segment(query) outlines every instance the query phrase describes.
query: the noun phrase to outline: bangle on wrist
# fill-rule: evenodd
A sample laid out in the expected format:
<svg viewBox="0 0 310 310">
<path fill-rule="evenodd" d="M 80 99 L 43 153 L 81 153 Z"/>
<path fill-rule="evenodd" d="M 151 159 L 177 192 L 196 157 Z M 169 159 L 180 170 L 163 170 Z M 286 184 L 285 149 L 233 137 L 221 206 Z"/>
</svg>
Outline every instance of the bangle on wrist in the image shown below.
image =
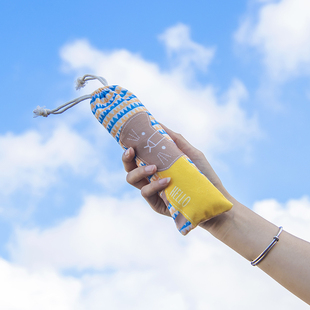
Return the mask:
<svg viewBox="0 0 310 310">
<path fill-rule="evenodd" d="M 274 236 L 272 241 L 262 253 L 255 259 L 251 261 L 251 265 L 254 266 L 255 266 L 261 262 L 267 255 L 269 252 L 279 240 L 279 237 L 282 231 L 283 231 L 283 227 L 281 226 L 280 225 L 279 230 L 276 236 Z"/>
</svg>

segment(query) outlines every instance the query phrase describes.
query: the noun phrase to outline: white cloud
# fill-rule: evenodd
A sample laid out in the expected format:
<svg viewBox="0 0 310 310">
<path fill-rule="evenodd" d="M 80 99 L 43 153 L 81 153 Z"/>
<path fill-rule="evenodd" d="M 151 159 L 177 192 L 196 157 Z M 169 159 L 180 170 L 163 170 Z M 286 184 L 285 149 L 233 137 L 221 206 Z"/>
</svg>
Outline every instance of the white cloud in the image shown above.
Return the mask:
<svg viewBox="0 0 310 310">
<path fill-rule="evenodd" d="M 77 309 L 78 304 L 75 303 L 80 293 L 81 286 L 78 280 L 69 277 L 65 278 L 52 271 L 30 272 L 24 268 L 10 263 L 0 258 L 0 289 L 1 293 L 0 304 L 0 309 L 21 310 L 37 310 L 41 309 L 52 310 L 56 309 L 65 310 Z"/>
<path fill-rule="evenodd" d="M 97 197 L 88 197 L 78 215 L 62 222 L 53 227 L 42 230 L 36 229 L 19 229 L 9 247 L 14 262 L 34 273 L 52 269 L 63 270 L 80 270 L 83 274 L 78 279 L 81 286 L 80 292 L 77 298 L 80 309 L 100 309 L 104 306 L 110 309 L 159 309 L 213 309 L 260 309 L 267 304 L 270 308 L 293 309 L 305 309 L 309 307 L 256 268 L 251 267 L 249 263 L 201 229 L 197 228 L 186 237 L 181 236 L 176 230 L 172 220 L 155 214 L 141 199 Z M 302 199 L 293 203 L 296 211 L 292 212 L 286 208 L 282 209 L 282 224 L 289 222 L 293 213 L 301 229 L 307 230 L 308 224 L 302 216 L 310 213 L 310 204 L 308 199 Z M 277 214 L 270 212 L 268 217 L 273 221 L 277 221 Z M 281 296 L 281 299 L 273 299 L 275 295 Z M 267 205 L 264 209 L 270 209 Z"/>
<path fill-rule="evenodd" d="M 75 132 L 64 126 L 56 128 L 49 136 L 38 131 L 28 131 L 19 135 L 9 133 L 5 135 L 0 136 L 0 194 L 7 195 L 18 189 L 22 189 L 38 191 L 46 188 L 57 181 L 57 176 L 61 167 L 65 170 L 69 169 L 76 174 L 85 173 L 92 163 L 88 160 L 92 157 L 94 151 L 88 142 Z"/>
<path fill-rule="evenodd" d="M 287 78 L 301 74 L 310 73 L 309 67 L 310 63 L 310 2 L 307 0 L 282 0 L 280 1 L 265 1 L 254 14 L 248 14 L 244 19 L 235 35 L 236 40 L 240 43 L 256 48 L 263 56 L 263 61 L 267 70 L 272 77 L 280 81 Z"/>
<path fill-rule="evenodd" d="M 153 247 L 166 238 L 163 230 L 158 231 L 155 236 L 151 234 L 162 221 L 157 222 L 153 213 L 142 203 L 142 199 L 135 199 L 128 197 L 123 199 L 88 197 L 78 216 L 66 220 L 56 227 L 41 231 L 37 229 L 16 231 L 16 239 L 17 247 L 11 246 L 12 256 L 15 261 L 30 268 L 49 267 L 53 266 L 61 269 L 73 267 L 80 269 L 90 268 L 101 269 L 107 266 L 113 266 L 114 268 L 127 267 L 135 263 L 136 255 L 140 257 L 140 265 L 142 260 L 147 266 L 153 254 L 144 247 L 149 243 Z M 142 245 L 138 252 L 133 246 L 133 242 Z M 61 253 L 61 255 L 54 255 L 54 253 Z M 121 249 L 123 255 L 119 255 Z M 172 220 L 167 218 L 166 221 Z"/>
<path fill-rule="evenodd" d="M 308 309 L 306 305 L 256 268 L 198 227 L 186 237 L 181 236 L 174 226 L 172 219 L 159 216 L 152 211 L 141 198 L 119 195 L 119 198 L 88 196 L 77 215 L 59 222 L 50 227 L 17 228 L 8 244 L 8 248 L 13 264 L 0 258 L 0 291 L 6 295 L 0 298 L 0 309 L 72 309 L 76 310 L 93 309 L 161 309 L 165 310 L 206 309 L 216 310 L 229 309 L 260 309 L 264 307 L 287 309 Z M 188 77 L 183 75 L 182 70 L 162 71 L 157 64 L 147 62 L 142 57 L 123 50 L 109 52 L 97 50 L 86 41 L 77 41 L 65 46 L 60 52 L 66 69 L 80 75 L 89 72 L 105 76 L 111 84 L 119 84 L 133 91 L 159 120 L 188 137 L 196 145 L 209 154 L 231 150 L 235 147 L 245 147 L 260 133 L 255 118 L 250 118 L 240 106 L 240 102 L 247 97 L 247 91 L 241 81 L 233 80 L 228 90 L 221 94 L 217 93 L 212 85 L 200 85 L 192 75 L 190 84 L 185 82 Z M 89 168 L 89 157 L 96 161 L 99 155 L 95 151 L 105 133 L 99 130 L 99 126 L 86 129 L 97 139 L 94 147 L 77 133 L 66 127 L 57 128 L 52 135 L 44 140 L 44 135 L 33 131 L 18 135 L 1 136 L 0 145 L 2 150 L 0 164 L 10 185 L 1 184 L 12 190 L 26 185 L 32 188 L 41 189 L 55 181 L 59 167 L 68 167 L 75 173 L 80 173 Z M 310 205 L 308 197 L 282 205 L 275 201 L 259 202 L 253 207 L 274 222 L 282 225 L 290 231 L 288 223 L 302 231 L 307 230 Z M 199 51 L 200 47 L 190 39 L 188 29 L 179 26 L 176 36 L 176 43 L 188 44 L 187 48 Z M 194 67 L 202 53 L 188 59 L 182 48 L 173 50 L 179 62 Z M 104 171 L 104 175 L 94 177 L 107 186 L 112 186 L 106 172 L 106 167 L 98 164 L 98 171 Z M 66 113 L 64 118 L 84 113 L 87 107 L 83 105 Z M 82 92 L 91 93 L 100 84 L 90 83 Z M 116 185 L 123 175 L 123 171 L 111 177 Z M 165 42 L 169 45 L 173 37 L 167 30 Z M 273 297 L 281 295 L 281 300 Z"/>
<path fill-rule="evenodd" d="M 88 72 L 104 76 L 110 84 L 117 84 L 133 91 L 158 120 L 174 130 L 180 132 L 209 156 L 236 148 L 247 148 L 249 142 L 258 137 L 260 132 L 256 118 L 248 116 L 239 104 L 247 97 L 247 90 L 240 80 L 233 80 L 229 89 L 220 95 L 212 85 L 202 85 L 192 76 L 188 76 L 184 70 L 177 70 L 177 66 L 168 71 L 161 70 L 157 64 L 146 61 L 140 55 L 134 54 L 126 50 L 104 51 L 97 50 L 85 40 L 79 40 L 62 47 L 61 56 L 65 69 L 82 75 Z M 201 62 L 203 67 L 209 63 L 211 58 L 210 50 L 192 41 L 189 36 L 189 29 L 182 24 L 167 30 L 161 37 L 167 46 L 168 50 L 172 50 L 179 61 L 194 70 L 196 65 Z M 85 92 L 89 93 L 96 89 L 97 85 L 88 84 L 88 88 Z"/>
<path fill-rule="evenodd" d="M 182 70 L 184 74 L 189 74 L 194 68 L 199 70 L 206 71 L 209 64 L 214 56 L 215 50 L 214 48 L 207 48 L 193 41 L 190 36 L 190 28 L 182 23 L 167 29 L 163 34 L 159 36 L 159 39 L 164 42 L 166 48 L 169 55 L 173 61 L 175 66 L 174 70 Z"/>
<path fill-rule="evenodd" d="M 253 210 L 265 218 L 278 225 L 279 226 L 283 226 L 285 230 L 299 237 L 310 241 L 310 232 L 309 228 L 310 216 L 310 202 L 309 197 L 305 196 L 300 199 L 294 199 L 290 200 L 286 203 L 280 203 L 274 199 L 268 199 L 254 203 Z"/>
</svg>

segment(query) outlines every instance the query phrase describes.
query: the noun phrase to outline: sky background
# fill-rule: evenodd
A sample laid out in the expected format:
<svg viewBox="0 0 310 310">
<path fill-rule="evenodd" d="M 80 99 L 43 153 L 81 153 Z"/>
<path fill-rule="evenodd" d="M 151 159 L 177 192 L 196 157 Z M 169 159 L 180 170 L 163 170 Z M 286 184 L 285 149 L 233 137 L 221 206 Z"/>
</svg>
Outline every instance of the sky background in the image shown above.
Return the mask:
<svg viewBox="0 0 310 310">
<path fill-rule="evenodd" d="M 186 1 L 12 1 L 2 3 L 0 26 L 2 42 L 0 49 L 1 78 L 0 133 L 0 309 L 178 309 L 259 309 L 263 307 L 287 309 L 307 309 L 306 305 L 248 262 L 198 227 L 185 237 L 178 233 L 172 220 L 152 212 L 137 190 L 127 184 L 121 162 L 122 150 L 91 113 L 88 102 L 83 102 L 63 114 L 46 118 L 33 118 L 32 112 L 38 105 L 53 108 L 78 96 L 91 93 L 101 85 L 90 81 L 84 89 L 75 91 L 75 79 L 87 73 L 104 76 L 110 84 L 118 84 L 132 91 L 148 108 L 156 119 L 182 135 L 204 152 L 227 189 L 234 197 L 269 220 L 302 238 L 310 240 L 309 156 L 310 108 L 310 0 Z"/>
</svg>

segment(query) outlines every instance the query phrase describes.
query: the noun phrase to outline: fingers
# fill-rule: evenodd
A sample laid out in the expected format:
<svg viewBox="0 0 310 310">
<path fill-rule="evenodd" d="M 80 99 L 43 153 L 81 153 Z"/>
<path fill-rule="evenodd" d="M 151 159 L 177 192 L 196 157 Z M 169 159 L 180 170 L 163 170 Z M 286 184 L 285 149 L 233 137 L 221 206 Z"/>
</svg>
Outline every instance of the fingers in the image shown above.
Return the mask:
<svg viewBox="0 0 310 310">
<path fill-rule="evenodd" d="M 170 177 L 168 178 L 160 179 L 156 181 L 154 181 L 145 186 L 141 189 L 141 194 L 145 199 L 150 200 L 154 195 L 158 196 L 158 192 L 162 191 L 169 183 L 171 179 Z"/>
<path fill-rule="evenodd" d="M 157 171 L 157 167 L 154 165 L 150 165 L 137 167 L 135 160 L 135 152 L 133 148 L 128 148 L 122 157 L 125 170 L 128 172 L 126 179 L 128 183 L 134 186 L 139 189 L 141 189 L 145 186 L 149 184 L 147 177 L 153 175 Z M 160 191 L 162 189 L 162 185 L 166 185 L 165 181 L 161 181 L 156 185 L 158 186 L 153 188 L 153 183 L 150 188 L 147 188 L 145 194 L 146 196 L 151 195 L 153 190 L 156 192 L 157 187 Z M 150 192 L 151 194 L 149 194 L 149 190 Z"/>
<path fill-rule="evenodd" d="M 137 166 L 135 160 L 135 152 L 133 148 L 131 147 L 125 151 L 122 156 L 122 159 L 124 167 L 126 172 L 129 172 L 136 168 L 137 168 Z"/>
<path fill-rule="evenodd" d="M 125 170 L 128 172 L 126 179 L 128 183 L 137 188 L 141 190 L 141 194 L 156 212 L 169 216 L 171 216 L 164 202 L 158 194 L 158 192 L 162 191 L 170 182 L 170 178 L 166 178 L 151 182 L 152 183 L 148 182 L 147 177 L 151 176 L 157 171 L 157 167 L 154 165 L 143 166 L 137 167 L 135 160 L 135 152 L 133 148 L 130 148 L 123 154 L 122 159 Z"/>
<path fill-rule="evenodd" d="M 136 168 L 129 172 L 128 173 L 126 179 L 128 183 L 134 186 L 139 189 L 140 189 L 144 186 L 149 184 L 148 180 L 146 178 L 151 175 L 155 173 L 157 169 L 155 165 L 151 165 L 147 166 L 141 166 Z"/>
<path fill-rule="evenodd" d="M 155 211 L 161 214 L 168 216 L 170 216 L 170 213 L 166 205 L 163 200 L 159 195 L 158 193 L 166 188 L 170 181 L 170 178 L 166 178 L 148 183 L 150 184 L 144 186 L 141 190 L 141 194 L 153 209 Z"/>
<path fill-rule="evenodd" d="M 134 149 L 130 147 L 130 148 L 126 150 L 127 151 L 123 153 L 122 159 L 125 170 L 128 173 L 126 179 L 128 183 L 139 189 L 141 189 L 141 188 L 149 183 L 146 178 L 147 176 L 151 175 L 156 172 L 156 167 L 155 165 L 149 166 L 145 166 L 137 167 L 135 160 L 135 153 Z"/>
<path fill-rule="evenodd" d="M 154 210 L 159 213 L 164 215 L 171 216 L 164 202 L 158 194 L 158 193 L 166 188 L 170 181 L 170 178 L 166 178 L 157 180 L 150 183 L 146 178 L 152 175 L 157 171 L 157 167 L 154 165 L 143 166 L 137 167 L 135 159 L 135 152 L 133 148 L 130 148 L 123 154 L 122 158 L 125 170 L 128 172 L 126 179 L 128 183 L 137 188 L 141 190 L 141 194 Z"/>
</svg>

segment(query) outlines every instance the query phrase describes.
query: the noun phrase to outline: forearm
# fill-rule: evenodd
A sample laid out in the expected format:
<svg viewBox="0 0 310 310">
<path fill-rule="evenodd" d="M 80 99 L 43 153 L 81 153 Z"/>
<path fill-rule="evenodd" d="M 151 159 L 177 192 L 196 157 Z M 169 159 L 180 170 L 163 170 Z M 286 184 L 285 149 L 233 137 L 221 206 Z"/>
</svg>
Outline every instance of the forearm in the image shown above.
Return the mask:
<svg viewBox="0 0 310 310">
<path fill-rule="evenodd" d="M 254 260 L 269 245 L 273 238 L 277 233 L 279 228 L 261 217 L 235 200 L 225 189 L 220 180 L 202 153 L 190 145 L 183 137 L 164 127 L 167 132 L 172 138 L 180 149 L 191 158 L 200 170 L 224 195 L 229 200 L 234 204 L 231 210 L 201 224 L 201 227 L 207 230 L 213 235 L 245 258 L 250 261 Z M 283 231 L 278 242 L 267 255 L 257 266 L 301 299 L 310 304 L 310 244 Z M 127 177 L 127 181 L 134 186 L 140 189 L 142 194 L 154 210 L 162 214 L 168 215 L 169 213 L 163 200 L 159 198 L 158 193 L 166 187 L 167 183 L 161 185 L 160 181 L 155 181 L 150 183 L 146 181 L 146 177 L 154 173 L 155 171 L 147 170 L 147 167 L 137 167 L 134 158 L 135 153 L 133 149 L 128 149 L 123 155 L 123 161 L 125 169 L 128 173 Z"/>
<path fill-rule="evenodd" d="M 200 225 L 207 230 L 218 239 L 227 245 L 248 260 L 251 261 L 257 257 L 269 244 L 277 233 L 279 228 L 243 205 L 230 196 L 223 187 L 220 190 L 234 205 L 232 209 L 216 218 Z M 257 266 L 274 279 L 304 301 L 310 304 L 310 243 L 300 239 L 284 231 L 280 235 L 279 241 L 262 261 Z"/>
</svg>

